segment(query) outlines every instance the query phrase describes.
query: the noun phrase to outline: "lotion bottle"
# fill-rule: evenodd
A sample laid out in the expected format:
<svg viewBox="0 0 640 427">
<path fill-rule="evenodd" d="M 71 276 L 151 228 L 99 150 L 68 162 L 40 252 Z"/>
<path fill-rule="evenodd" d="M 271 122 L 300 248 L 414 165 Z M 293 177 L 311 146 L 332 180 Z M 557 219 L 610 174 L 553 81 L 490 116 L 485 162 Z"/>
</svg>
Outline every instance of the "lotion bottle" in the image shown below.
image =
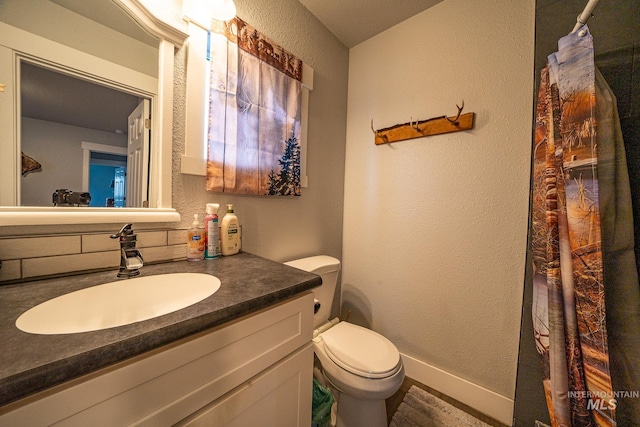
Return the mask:
<svg viewBox="0 0 640 427">
<path fill-rule="evenodd" d="M 204 234 L 204 229 L 200 227 L 200 223 L 198 219 L 198 214 L 194 214 L 194 219 L 191 227 L 188 231 L 187 254 L 187 261 L 201 261 L 204 257 L 204 247 L 205 243 Z"/>
<path fill-rule="evenodd" d="M 221 233 L 220 237 L 221 243 L 221 250 L 223 256 L 237 254 L 240 250 L 240 231 L 238 219 L 234 213 L 234 209 L 232 204 L 227 204 L 227 211 L 221 222 Z"/>
<path fill-rule="evenodd" d="M 214 259 L 219 257 L 219 220 L 218 216 L 219 204 L 213 203 L 206 204 L 205 229 L 205 259 Z"/>
</svg>

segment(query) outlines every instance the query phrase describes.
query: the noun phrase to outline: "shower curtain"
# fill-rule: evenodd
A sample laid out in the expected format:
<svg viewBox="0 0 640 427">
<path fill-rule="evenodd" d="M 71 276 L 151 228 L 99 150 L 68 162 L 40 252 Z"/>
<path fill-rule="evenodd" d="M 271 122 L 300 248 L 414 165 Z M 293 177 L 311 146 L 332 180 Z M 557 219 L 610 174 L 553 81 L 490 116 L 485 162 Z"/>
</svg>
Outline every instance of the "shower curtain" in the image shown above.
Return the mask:
<svg viewBox="0 0 640 427">
<path fill-rule="evenodd" d="M 543 385 L 552 426 L 631 426 L 640 424 L 640 345 L 640 293 L 633 249 L 633 221 L 624 149 L 613 95 L 594 65 L 593 40 L 586 25 L 581 30 L 560 39 L 557 52 L 548 57 L 547 66 L 542 70 L 536 111 L 533 159 L 531 238 L 530 242 L 533 255 L 533 330 L 544 373 Z"/>
</svg>

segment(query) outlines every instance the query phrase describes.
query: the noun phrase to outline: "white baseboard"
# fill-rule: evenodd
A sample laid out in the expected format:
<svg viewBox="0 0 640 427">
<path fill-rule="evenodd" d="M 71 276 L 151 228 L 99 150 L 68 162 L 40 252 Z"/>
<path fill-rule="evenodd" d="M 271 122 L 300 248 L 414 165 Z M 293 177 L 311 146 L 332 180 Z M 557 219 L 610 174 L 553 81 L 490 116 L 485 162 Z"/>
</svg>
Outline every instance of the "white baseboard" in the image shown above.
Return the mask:
<svg viewBox="0 0 640 427">
<path fill-rule="evenodd" d="M 485 388 L 406 355 L 401 354 L 405 370 L 407 376 L 452 398 L 506 425 L 512 425 L 513 421 L 514 401 Z"/>
</svg>

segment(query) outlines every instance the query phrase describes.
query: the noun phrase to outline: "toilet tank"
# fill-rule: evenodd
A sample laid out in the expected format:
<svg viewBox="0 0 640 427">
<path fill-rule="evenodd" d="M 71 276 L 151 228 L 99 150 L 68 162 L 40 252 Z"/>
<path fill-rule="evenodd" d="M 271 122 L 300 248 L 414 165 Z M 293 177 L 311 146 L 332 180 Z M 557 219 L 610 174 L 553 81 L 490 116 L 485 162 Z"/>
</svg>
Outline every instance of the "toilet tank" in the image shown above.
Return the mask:
<svg viewBox="0 0 640 427">
<path fill-rule="evenodd" d="M 314 256 L 290 261 L 285 263 L 286 265 L 319 275 L 322 279 L 322 285 L 313 289 L 314 298 L 320 302 L 320 309 L 314 316 L 314 328 L 318 327 L 329 320 L 332 305 L 336 288 L 338 275 L 340 268 L 340 262 L 338 259 L 324 255 Z"/>
</svg>

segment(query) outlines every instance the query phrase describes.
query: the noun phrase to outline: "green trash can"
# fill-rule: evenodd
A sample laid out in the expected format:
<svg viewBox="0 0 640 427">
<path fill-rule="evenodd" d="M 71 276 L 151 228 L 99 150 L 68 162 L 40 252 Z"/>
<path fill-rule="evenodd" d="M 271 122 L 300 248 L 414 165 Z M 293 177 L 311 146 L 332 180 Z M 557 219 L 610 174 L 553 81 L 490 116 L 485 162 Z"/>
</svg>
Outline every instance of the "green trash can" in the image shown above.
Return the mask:
<svg viewBox="0 0 640 427">
<path fill-rule="evenodd" d="M 332 393 L 328 389 L 323 386 L 314 378 L 313 383 L 312 410 L 312 418 L 311 427 L 329 427 L 331 420 L 331 410 L 334 400 Z"/>
</svg>

